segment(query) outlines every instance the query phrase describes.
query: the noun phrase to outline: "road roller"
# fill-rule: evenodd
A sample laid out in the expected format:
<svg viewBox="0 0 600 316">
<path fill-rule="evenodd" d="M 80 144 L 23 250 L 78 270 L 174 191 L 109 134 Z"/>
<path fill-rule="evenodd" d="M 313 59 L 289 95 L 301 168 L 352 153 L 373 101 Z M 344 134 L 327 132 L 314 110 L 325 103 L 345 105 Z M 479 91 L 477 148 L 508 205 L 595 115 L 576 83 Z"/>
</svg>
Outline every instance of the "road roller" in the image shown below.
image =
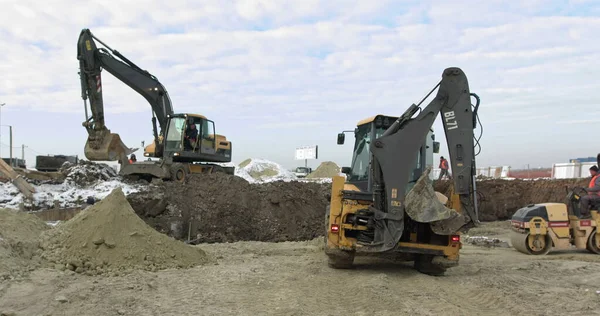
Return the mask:
<svg viewBox="0 0 600 316">
<path fill-rule="evenodd" d="M 511 220 L 511 241 L 513 248 L 522 253 L 533 255 L 545 255 L 554 249 L 559 250 L 574 249 L 585 249 L 596 254 L 600 254 L 600 231 L 596 228 L 599 221 L 598 206 L 592 204 L 591 218 L 581 218 L 578 206 L 580 195 L 571 190 L 567 196 L 568 203 L 547 203 L 531 204 L 516 211 Z M 570 203 L 571 213 L 568 207 Z"/>
</svg>

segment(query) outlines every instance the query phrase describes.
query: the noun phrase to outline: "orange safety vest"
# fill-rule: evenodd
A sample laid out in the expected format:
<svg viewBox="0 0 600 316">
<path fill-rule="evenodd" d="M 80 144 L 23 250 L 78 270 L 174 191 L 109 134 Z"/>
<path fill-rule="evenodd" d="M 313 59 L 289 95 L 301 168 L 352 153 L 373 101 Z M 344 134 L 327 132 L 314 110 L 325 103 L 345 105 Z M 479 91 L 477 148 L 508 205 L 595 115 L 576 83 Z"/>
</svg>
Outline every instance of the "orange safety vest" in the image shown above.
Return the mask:
<svg viewBox="0 0 600 316">
<path fill-rule="evenodd" d="M 447 160 L 442 160 L 441 164 L 441 168 L 444 169 L 448 169 L 447 162 Z"/>
<path fill-rule="evenodd" d="M 593 176 L 589 183 L 588 188 L 593 188 L 595 186 L 595 182 L 596 180 L 600 175 L 600 174 L 596 174 L 598 175 Z M 595 194 L 600 195 L 600 192 L 589 192 Z"/>
<path fill-rule="evenodd" d="M 129 159 L 129 163 L 132 164 L 133 162 L 133 160 Z"/>
</svg>

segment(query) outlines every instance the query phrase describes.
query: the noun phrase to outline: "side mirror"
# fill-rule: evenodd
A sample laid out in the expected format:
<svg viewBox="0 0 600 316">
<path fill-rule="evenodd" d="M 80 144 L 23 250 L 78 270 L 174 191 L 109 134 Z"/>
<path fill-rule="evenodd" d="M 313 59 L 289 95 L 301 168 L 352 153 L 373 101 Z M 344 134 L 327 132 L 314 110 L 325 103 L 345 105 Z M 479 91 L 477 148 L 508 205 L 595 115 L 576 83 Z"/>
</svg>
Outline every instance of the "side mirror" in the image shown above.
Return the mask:
<svg viewBox="0 0 600 316">
<path fill-rule="evenodd" d="M 342 167 L 341 170 L 342 173 L 346 174 L 350 174 L 351 172 L 351 168 L 349 167 Z"/>
<path fill-rule="evenodd" d="M 339 133 L 337 137 L 337 144 L 340 145 L 344 144 L 345 138 L 345 134 L 343 133 Z"/>
<path fill-rule="evenodd" d="M 440 146 L 440 142 L 433 142 L 433 153 L 439 153 Z"/>
</svg>

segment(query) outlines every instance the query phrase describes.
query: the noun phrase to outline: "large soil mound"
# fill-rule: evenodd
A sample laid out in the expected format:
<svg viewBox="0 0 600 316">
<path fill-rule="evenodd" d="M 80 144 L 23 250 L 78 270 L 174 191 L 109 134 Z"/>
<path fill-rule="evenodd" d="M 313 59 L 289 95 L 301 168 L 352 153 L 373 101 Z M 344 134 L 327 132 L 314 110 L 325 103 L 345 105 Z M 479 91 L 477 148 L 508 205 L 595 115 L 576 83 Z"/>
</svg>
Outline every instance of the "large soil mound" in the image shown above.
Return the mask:
<svg viewBox="0 0 600 316">
<path fill-rule="evenodd" d="M 477 188 L 480 205 L 480 220 L 485 221 L 501 220 L 510 218 L 516 210 L 532 203 L 555 202 L 565 203 L 566 193 L 566 187 L 581 186 L 586 187 L 590 179 L 565 179 L 513 180 L 493 179 L 489 180 L 477 181 Z M 434 186 L 435 190 L 448 195 L 451 183 L 450 181 L 435 181 Z"/>
<path fill-rule="evenodd" d="M 330 161 L 326 161 L 326 162 L 321 163 L 318 168 L 307 176 L 307 178 L 331 178 L 336 176 L 340 174 L 341 170 L 341 168 L 335 163 Z"/>
<path fill-rule="evenodd" d="M 185 240 L 190 239 L 199 242 L 230 242 L 244 240 L 267 241 L 289 241 L 308 240 L 323 235 L 324 211 L 330 200 L 331 184 L 290 181 L 278 181 L 262 184 L 250 183 L 239 177 L 222 174 L 199 174 L 190 176 L 186 184 L 167 182 L 154 186 L 149 192 L 135 193 L 128 196 L 129 201 L 140 217 L 157 230 L 175 238 Z M 531 203 L 550 202 L 564 202 L 566 194 L 565 186 L 585 186 L 589 179 L 551 180 L 504 180 L 495 179 L 478 181 L 477 185 L 480 207 L 480 220 L 487 221 L 508 219 L 518 209 Z M 451 181 L 435 181 L 434 186 L 437 191 L 448 194 Z"/>
<path fill-rule="evenodd" d="M 90 274 L 128 270 L 133 269 L 156 270 L 168 268 L 189 267 L 208 262 L 207 256 L 201 249 L 182 243 L 156 231 L 144 223 L 135 213 L 127 201 L 121 189 L 117 188 L 102 201 L 78 213 L 75 217 L 47 233 L 43 241 L 44 257 L 51 262 L 75 271 Z"/>
<path fill-rule="evenodd" d="M 323 223 L 325 208 L 329 202 L 330 186 L 316 183 L 284 182 L 280 181 L 263 184 L 252 184 L 239 177 L 217 173 L 215 174 L 199 174 L 190 176 L 186 184 L 170 182 L 163 184 L 164 194 L 154 194 L 150 196 L 143 194 L 135 194 L 128 197 L 139 215 L 159 231 L 172 234 L 176 238 L 185 239 L 189 237 L 199 242 L 230 242 L 243 240 L 266 241 L 276 242 L 283 241 L 310 240 L 323 234 Z M 176 232 L 172 231 L 173 227 L 179 227 Z"/>
<path fill-rule="evenodd" d="M 39 235 L 50 227 L 46 224 L 35 215 L 8 209 L 0 209 L 0 280 L 26 272 L 31 268 L 39 266 L 40 262 L 39 258 L 36 254 L 39 244 Z"/>
</svg>

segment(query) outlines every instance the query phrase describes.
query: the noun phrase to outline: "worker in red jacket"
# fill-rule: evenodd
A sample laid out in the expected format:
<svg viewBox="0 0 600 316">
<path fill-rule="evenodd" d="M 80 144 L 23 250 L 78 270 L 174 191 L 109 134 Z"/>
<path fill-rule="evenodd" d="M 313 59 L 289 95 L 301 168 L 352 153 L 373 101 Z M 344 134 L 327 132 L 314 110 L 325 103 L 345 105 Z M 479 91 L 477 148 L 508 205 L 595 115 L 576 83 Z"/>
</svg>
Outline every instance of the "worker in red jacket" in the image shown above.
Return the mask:
<svg viewBox="0 0 600 316">
<path fill-rule="evenodd" d="M 590 213 L 590 207 L 592 203 L 596 203 L 600 202 L 600 175 L 598 167 L 595 165 L 589 169 L 592 178 L 589 183 L 587 188 L 584 189 L 588 194 L 581 197 L 580 202 L 580 212 L 582 218 L 589 218 L 591 214 Z"/>
<path fill-rule="evenodd" d="M 440 157 L 440 161 L 439 168 L 441 169 L 438 180 L 441 180 L 444 175 L 445 175 L 451 180 L 452 178 L 449 172 L 449 165 L 447 160 L 442 156 Z"/>
</svg>

